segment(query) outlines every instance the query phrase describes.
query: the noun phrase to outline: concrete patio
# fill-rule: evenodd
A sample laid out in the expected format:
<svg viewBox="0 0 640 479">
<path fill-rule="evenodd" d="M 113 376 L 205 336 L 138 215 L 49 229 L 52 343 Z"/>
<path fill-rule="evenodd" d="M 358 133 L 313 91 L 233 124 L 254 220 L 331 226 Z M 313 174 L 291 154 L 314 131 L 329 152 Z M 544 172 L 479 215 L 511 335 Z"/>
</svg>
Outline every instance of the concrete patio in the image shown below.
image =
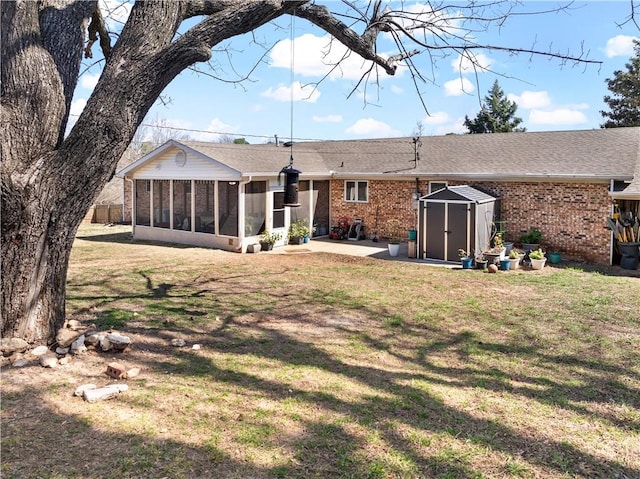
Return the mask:
<svg viewBox="0 0 640 479">
<path fill-rule="evenodd" d="M 355 241 L 351 240 L 335 240 L 322 237 L 324 238 L 313 239 L 306 243 L 299 245 L 290 245 L 274 248 L 271 254 L 295 254 L 311 252 L 324 252 L 356 256 L 366 256 L 381 259 L 397 261 L 413 262 L 417 263 L 450 267 L 460 267 L 459 263 L 434 260 L 423 260 L 415 258 L 409 258 L 408 253 L 408 243 L 404 242 L 400 244 L 400 250 L 398 256 L 392 258 L 389 254 L 386 241 L 359 240 Z"/>
</svg>

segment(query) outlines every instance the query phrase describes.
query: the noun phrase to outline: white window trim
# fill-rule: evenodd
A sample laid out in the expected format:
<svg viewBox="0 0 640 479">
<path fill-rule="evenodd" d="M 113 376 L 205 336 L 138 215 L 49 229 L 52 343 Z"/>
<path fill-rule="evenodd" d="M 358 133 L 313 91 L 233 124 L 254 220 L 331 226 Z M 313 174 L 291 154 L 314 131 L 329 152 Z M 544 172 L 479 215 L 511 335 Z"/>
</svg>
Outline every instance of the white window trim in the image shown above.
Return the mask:
<svg viewBox="0 0 640 479">
<path fill-rule="evenodd" d="M 368 203 L 369 193 L 369 180 L 344 180 L 344 186 L 343 197 L 345 202 L 352 203 Z M 367 200 L 361 200 L 357 198 L 352 200 L 353 199 L 348 199 L 348 195 L 347 184 L 350 183 L 355 183 L 355 193 L 357 197 L 359 189 L 358 187 L 360 183 L 366 183 Z"/>
<path fill-rule="evenodd" d="M 429 181 L 428 186 L 428 192 L 429 194 L 434 192 L 433 188 L 432 187 L 433 184 L 444 184 L 444 188 L 448 186 L 448 182 L 446 181 Z"/>
</svg>

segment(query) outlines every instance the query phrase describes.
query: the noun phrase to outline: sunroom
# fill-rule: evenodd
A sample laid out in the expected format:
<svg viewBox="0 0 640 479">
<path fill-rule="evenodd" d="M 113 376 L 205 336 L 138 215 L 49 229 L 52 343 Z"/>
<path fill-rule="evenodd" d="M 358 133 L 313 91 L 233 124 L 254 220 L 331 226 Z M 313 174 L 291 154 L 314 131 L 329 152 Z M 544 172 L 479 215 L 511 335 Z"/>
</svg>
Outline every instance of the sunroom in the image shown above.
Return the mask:
<svg viewBox="0 0 640 479">
<path fill-rule="evenodd" d="M 266 166 L 264 158 L 273 155 L 272 164 L 279 165 L 284 148 L 266 145 L 251 149 L 246 146 L 181 143 L 171 141 L 117 173 L 125 179 L 131 192 L 133 234 L 135 239 L 159 241 L 223 249 L 246 253 L 248 245 L 255 244 L 265 230 L 282 234 L 277 246 L 286 244 L 288 227 L 293 220 L 305 219 L 319 231 L 328 231 L 329 217 L 329 181 L 318 177 L 299 180 L 299 207 L 292 208 L 284 206 L 284 185 L 275 168 Z M 244 166 L 253 168 L 253 172 L 243 172 L 226 163 L 236 166 L 238 155 L 244 152 Z M 211 153 L 227 161 L 223 162 L 209 157 Z M 216 151 L 202 151 L 198 146 Z M 271 173 L 259 170 L 271 169 Z"/>
</svg>

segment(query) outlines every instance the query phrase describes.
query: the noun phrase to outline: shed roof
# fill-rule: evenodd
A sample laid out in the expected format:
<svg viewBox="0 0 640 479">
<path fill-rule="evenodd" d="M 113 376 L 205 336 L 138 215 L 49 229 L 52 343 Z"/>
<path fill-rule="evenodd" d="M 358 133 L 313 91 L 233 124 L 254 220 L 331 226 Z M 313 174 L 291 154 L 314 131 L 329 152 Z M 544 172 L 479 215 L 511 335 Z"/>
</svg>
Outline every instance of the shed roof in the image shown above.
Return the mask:
<svg viewBox="0 0 640 479">
<path fill-rule="evenodd" d="M 439 201 L 460 201 L 478 204 L 491 202 L 496 200 L 496 198 L 476 188 L 466 185 L 459 185 L 455 186 L 449 186 L 422 197 L 421 200 L 426 201 L 434 200 Z"/>
</svg>

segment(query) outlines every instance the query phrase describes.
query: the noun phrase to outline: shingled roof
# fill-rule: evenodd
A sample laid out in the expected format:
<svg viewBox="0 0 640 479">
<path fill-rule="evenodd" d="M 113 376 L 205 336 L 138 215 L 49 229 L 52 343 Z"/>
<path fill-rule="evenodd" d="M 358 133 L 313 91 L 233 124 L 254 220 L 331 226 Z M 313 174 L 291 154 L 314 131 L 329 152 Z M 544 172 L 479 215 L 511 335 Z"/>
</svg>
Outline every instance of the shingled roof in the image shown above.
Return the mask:
<svg viewBox="0 0 640 479">
<path fill-rule="evenodd" d="M 265 176 L 272 176 L 280 171 L 284 167 L 288 166 L 293 155 L 295 168 L 304 172 L 305 176 L 327 176 L 329 172 L 324 160 L 316 150 L 308 147 L 304 144 L 295 144 L 292 149 L 272 144 L 245 145 L 187 141 L 180 141 L 180 143 L 204 155 L 228 166 L 240 172 L 244 175 Z"/>
<path fill-rule="evenodd" d="M 294 158 L 294 167 L 302 171 L 302 177 L 369 178 L 369 179 L 426 176 L 433 178 L 469 180 L 534 180 L 571 179 L 584 181 L 633 180 L 633 189 L 640 193 L 640 127 L 568 131 L 455 135 L 421 137 L 418 144 L 418 161 L 415 154 L 414 139 L 409 137 L 379 139 L 343 140 L 295 143 L 292 148 L 270 144 L 256 145 L 243 145 L 185 141 L 171 143 L 184 145 L 245 175 L 274 176 Z M 129 169 L 152 159 L 152 152 Z"/>
<path fill-rule="evenodd" d="M 446 178 L 518 178 L 531 178 L 622 179 L 631 180 L 640 164 L 640 127 L 595 130 L 434 136 L 420 138 L 419 161 L 414 161 L 414 146 L 412 138 L 399 138 L 364 140 L 329 141 L 303 144 L 308 148 L 312 148 L 323 158 L 328 169 L 336 172 L 336 176 L 373 175 L 421 175 Z"/>
</svg>

